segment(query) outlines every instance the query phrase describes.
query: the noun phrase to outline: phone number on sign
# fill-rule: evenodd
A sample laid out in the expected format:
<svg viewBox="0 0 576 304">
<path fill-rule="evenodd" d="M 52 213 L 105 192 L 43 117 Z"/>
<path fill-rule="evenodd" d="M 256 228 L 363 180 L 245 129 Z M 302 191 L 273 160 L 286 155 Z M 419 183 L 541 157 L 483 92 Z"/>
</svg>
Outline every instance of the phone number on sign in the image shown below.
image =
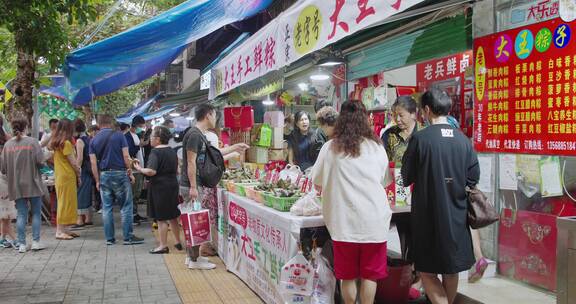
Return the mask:
<svg viewBox="0 0 576 304">
<path fill-rule="evenodd" d="M 576 142 L 570 141 L 552 141 L 548 142 L 548 149 L 553 150 L 572 150 L 576 149 Z"/>
</svg>

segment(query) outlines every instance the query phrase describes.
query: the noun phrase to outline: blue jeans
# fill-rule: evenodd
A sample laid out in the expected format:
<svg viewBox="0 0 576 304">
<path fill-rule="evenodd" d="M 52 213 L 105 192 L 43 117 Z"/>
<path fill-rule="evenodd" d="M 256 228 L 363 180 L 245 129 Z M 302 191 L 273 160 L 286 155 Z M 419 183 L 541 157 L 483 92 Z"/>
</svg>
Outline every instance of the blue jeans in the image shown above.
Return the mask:
<svg viewBox="0 0 576 304">
<path fill-rule="evenodd" d="M 32 231 L 33 241 L 40 241 L 41 214 L 42 201 L 41 197 L 33 197 L 31 198 L 22 198 L 16 200 L 16 208 L 18 213 L 17 218 L 17 225 L 18 243 L 26 245 L 26 227 L 28 220 L 29 207 L 28 206 L 28 200 L 31 204 L 32 214 Z"/>
<path fill-rule="evenodd" d="M 105 236 L 107 241 L 115 241 L 115 235 L 113 213 L 113 205 L 119 205 L 121 209 L 121 215 L 123 227 L 123 232 L 124 240 L 130 240 L 133 235 L 133 199 L 130 181 L 126 171 L 103 171 L 100 176 L 100 192 L 102 200 L 102 214 L 104 225 Z"/>
</svg>

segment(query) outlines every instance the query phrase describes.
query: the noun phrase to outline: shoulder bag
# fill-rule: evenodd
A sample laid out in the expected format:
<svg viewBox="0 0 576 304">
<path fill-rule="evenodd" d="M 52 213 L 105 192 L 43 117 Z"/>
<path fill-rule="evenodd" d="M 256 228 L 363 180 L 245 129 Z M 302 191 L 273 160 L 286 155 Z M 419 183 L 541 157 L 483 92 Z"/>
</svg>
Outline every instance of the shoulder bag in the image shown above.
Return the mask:
<svg viewBox="0 0 576 304">
<path fill-rule="evenodd" d="M 495 208 L 493 204 L 487 197 L 483 192 L 474 186 L 467 186 L 466 189 L 468 205 L 468 210 L 467 215 L 468 223 L 471 228 L 476 229 L 482 228 L 490 225 L 499 220 L 499 215 Z"/>
<path fill-rule="evenodd" d="M 197 167 L 199 180 L 199 184 L 205 187 L 212 188 L 216 187 L 220 181 L 222 177 L 225 170 L 225 164 L 224 159 L 219 149 L 216 148 L 211 145 L 203 135 L 202 140 L 205 146 L 205 155 L 201 163 L 197 163 Z"/>
</svg>

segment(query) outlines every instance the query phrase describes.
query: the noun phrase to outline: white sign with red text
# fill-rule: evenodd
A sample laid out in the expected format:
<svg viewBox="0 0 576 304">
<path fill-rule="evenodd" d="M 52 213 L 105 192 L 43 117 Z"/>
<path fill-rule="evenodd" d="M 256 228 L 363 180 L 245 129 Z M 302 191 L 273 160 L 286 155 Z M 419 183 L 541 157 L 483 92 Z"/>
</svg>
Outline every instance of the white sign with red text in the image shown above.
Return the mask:
<svg viewBox="0 0 576 304">
<path fill-rule="evenodd" d="M 389 17 L 407 9 L 423 0 L 301 0 L 292 6 L 264 27 L 216 65 L 212 70 L 212 78 L 209 98 L 213 98 L 229 91 L 239 86 L 289 64 L 312 52 L 318 50 L 358 31 L 377 24 Z"/>
</svg>

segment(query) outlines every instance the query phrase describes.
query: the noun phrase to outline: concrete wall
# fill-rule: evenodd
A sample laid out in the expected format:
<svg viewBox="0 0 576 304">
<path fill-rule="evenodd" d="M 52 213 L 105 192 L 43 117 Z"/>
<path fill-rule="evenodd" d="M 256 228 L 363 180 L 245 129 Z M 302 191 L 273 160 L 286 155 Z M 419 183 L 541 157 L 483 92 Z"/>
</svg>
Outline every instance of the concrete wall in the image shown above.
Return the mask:
<svg viewBox="0 0 576 304">
<path fill-rule="evenodd" d="M 196 69 L 188 69 L 186 63 L 184 63 L 183 74 L 183 81 L 182 86 L 183 90 L 184 90 L 189 87 L 192 83 L 200 77 L 200 71 Z M 188 49 L 186 49 L 183 54 L 184 61 L 185 60 L 189 57 L 187 55 Z"/>
</svg>

